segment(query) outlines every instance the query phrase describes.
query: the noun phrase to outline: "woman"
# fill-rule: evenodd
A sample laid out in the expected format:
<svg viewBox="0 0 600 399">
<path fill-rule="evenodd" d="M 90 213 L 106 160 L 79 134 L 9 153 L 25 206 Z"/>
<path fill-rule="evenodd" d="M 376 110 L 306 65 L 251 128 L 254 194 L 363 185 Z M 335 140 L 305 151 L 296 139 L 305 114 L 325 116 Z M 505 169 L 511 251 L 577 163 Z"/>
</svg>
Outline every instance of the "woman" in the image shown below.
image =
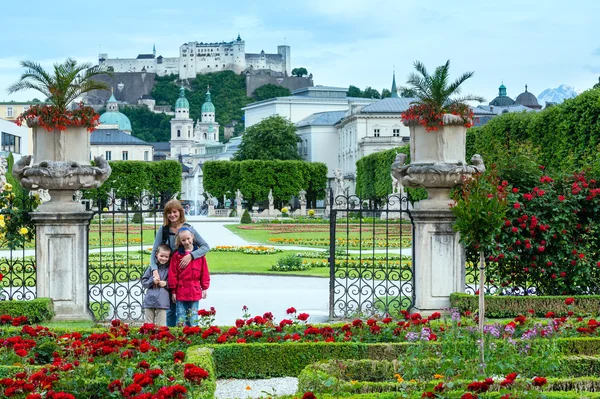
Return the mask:
<svg viewBox="0 0 600 399">
<path fill-rule="evenodd" d="M 202 257 L 210 250 L 209 246 L 192 226 L 185 222 L 185 217 L 184 210 L 179 200 L 174 199 L 167 202 L 164 208 L 163 225 L 158 229 L 150 258 L 150 265 L 155 281 L 160 281 L 160 277 L 158 273 L 155 254 L 160 244 L 165 244 L 169 246 L 173 252 L 176 250 L 176 238 L 179 231 L 183 226 L 191 231 L 198 248 L 180 260 L 179 267 L 183 269 L 189 264 L 192 259 L 196 259 Z M 171 300 L 171 306 L 167 313 L 167 326 L 172 327 L 176 325 L 176 305 Z"/>
</svg>

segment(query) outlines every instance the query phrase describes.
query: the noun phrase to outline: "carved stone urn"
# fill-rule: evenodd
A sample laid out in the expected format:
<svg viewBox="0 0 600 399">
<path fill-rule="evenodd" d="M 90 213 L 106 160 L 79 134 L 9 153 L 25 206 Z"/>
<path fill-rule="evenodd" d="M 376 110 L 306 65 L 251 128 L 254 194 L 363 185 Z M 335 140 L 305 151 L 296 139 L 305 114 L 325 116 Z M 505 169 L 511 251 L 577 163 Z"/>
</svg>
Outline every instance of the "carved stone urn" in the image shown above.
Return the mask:
<svg viewBox="0 0 600 399">
<path fill-rule="evenodd" d="M 84 210 L 83 204 L 73 201 L 73 194 L 78 190 L 98 187 L 110 176 L 111 168 L 103 157 L 95 157 L 95 166 L 90 166 L 90 134 L 85 127 L 69 127 L 64 131 L 57 130 L 48 131 L 41 127 L 33 125 L 33 156 L 25 156 L 15 163 L 13 170 L 13 176 L 20 181 L 22 186 L 31 190 L 47 189 L 51 197 L 50 201 L 42 204 L 37 210 L 47 212 L 71 212 Z"/>
<path fill-rule="evenodd" d="M 392 166 L 392 175 L 405 186 L 414 187 L 425 187 L 428 193 L 428 199 L 418 203 L 421 208 L 436 209 L 448 209 L 450 190 L 461 182 L 462 178 L 469 177 L 474 173 L 484 171 L 485 167 L 480 156 L 476 154 L 471 160 L 474 165 L 467 165 L 465 161 L 466 145 L 466 128 L 462 124 L 462 119 L 455 115 L 445 114 L 443 119 L 444 125 L 439 130 L 430 132 L 426 131 L 424 126 L 414 123 L 409 123 L 410 135 L 410 150 L 411 160 L 410 164 L 405 164 L 406 154 L 398 154 Z"/>
</svg>

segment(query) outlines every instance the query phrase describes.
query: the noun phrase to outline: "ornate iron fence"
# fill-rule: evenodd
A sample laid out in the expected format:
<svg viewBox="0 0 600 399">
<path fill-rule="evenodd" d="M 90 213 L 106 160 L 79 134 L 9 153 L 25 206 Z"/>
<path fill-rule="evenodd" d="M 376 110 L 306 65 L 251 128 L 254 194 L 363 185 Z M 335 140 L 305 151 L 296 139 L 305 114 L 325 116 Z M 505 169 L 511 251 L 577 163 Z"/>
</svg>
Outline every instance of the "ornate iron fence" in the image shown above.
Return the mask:
<svg viewBox="0 0 600 399">
<path fill-rule="evenodd" d="M 170 196 L 166 195 L 160 196 L 146 193 L 125 198 L 99 192 L 88 193 L 87 208 L 93 211 L 93 217 L 89 225 L 87 274 L 88 278 L 88 307 L 97 320 L 105 320 L 118 319 L 131 321 L 142 320 L 144 314 L 141 306 L 144 293 L 140 279 L 149 264 L 149 255 L 157 230 L 163 222 L 163 209 Z"/>
<path fill-rule="evenodd" d="M 30 300 L 37 298 L 37 286 L 35 244 L 35 227 L 31 221 L 30 214 L 37 201 L 32 197 L 10 194 L 0 208 L 0 216 L 3 226 L 3 233 L 0 237 L 0 300 Z"/>
<path fill-rule="evenodd" d="M 335 195 L 331 191 L 329 195 L 330 213 L 330 285 L 329 314 L 330 318 L 380 314 L 397 314 L 402 310 L 409 310 L 414 305 L 413 250 L 412 242 L 413 228 L 407 195 L 391 195 L 379 204 L 363 200 L 356 196 Z"/>
</svg>

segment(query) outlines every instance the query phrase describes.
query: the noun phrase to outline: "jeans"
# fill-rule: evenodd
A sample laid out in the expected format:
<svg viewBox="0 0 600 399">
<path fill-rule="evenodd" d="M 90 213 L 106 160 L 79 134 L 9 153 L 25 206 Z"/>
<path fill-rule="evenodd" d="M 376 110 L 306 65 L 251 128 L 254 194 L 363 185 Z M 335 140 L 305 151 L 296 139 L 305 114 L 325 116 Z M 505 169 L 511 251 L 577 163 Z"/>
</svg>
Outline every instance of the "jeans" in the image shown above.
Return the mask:
<svg viewBox="0 0 600 399">
<path fill-rule="evenodd" d="M 176 310 L 176 303 L 171 300 L 170 301 L 170 307 L 171 308 L 167 309 L 166 316 L 166 325 L 169 327 L 175 327 L 177 323 Z"/>
<path fill-rule="evenodd" d="M 178 300 L 176 303 L 176 312 L 177 324 L 184 324 L 188 326 L 198 326 L 198 301 L 182 301 Z"/>
</svg>

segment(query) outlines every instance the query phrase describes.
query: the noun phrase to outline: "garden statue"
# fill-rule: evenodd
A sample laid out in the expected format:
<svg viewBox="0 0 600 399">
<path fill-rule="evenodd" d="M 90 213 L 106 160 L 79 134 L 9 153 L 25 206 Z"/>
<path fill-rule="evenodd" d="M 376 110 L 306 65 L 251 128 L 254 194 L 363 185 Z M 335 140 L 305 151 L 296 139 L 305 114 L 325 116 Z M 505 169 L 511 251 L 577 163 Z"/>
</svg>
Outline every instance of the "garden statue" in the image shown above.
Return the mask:
<svg viewBox="0 0 600 399">
<path fill-rule="evenodd" d="M 269 207 L 273 207 L 274 205 L 274 199 L 273 195 L 272 190 L 271 188 L 268 195 Z"/>
<path fill-rule="evenodd" d="M 341 169 L 337 168 L 334 173 L 335 181 L 335 187 L 334 192 L 335 196 L 342 195 L 344 195 L 345 187 L 343 174 Z"/>
<path fill-rule="evenodd" d="M 238 189 L 236 192 L 236 205 L 238 206 L 242 206 L 243 196 L 240 190 Z"/>
<path fill-rule="evenodd" d="M 306 192 L 305 190 L 301 190 L 299 193 L 299 201 L 302 206 L 302 204 L 306 205 L 307 202 L 306 197 Z"/>
</svg>

